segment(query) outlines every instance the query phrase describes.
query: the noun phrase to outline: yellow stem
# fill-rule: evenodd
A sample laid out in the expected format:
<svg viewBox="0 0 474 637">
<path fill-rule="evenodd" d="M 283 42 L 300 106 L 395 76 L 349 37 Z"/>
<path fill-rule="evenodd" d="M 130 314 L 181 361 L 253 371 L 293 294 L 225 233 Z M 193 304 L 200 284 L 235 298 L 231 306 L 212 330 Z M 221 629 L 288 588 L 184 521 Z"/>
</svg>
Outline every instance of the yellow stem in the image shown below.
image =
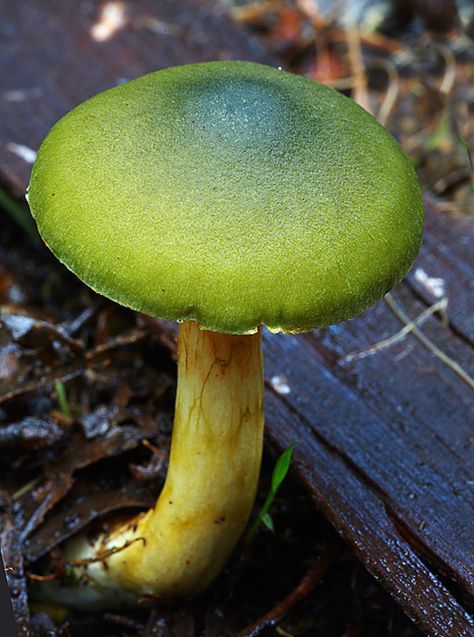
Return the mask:
<svg viewBox="0 0 474 637">
<path fill-rule="evenodd" d="M 178 351 L 178 384 L 169 468 L 164 487 L 154 508 L 92 544 L 81 538 L 69 546 L 65 559 L 74 560 L 94 559 L 101 554 L 107 554 L 106 558 L 81 567 L 78 574 L 106 600 L 110 600 L 112 591 L 134 597 L 150 596 L 166 598 L 200 594 L 220 572 L 241 535 L 253 507 L 260 470 L 263 436 L 263 377 L 260 333 L 242 336 L 221 334 L 202 330 L 193 321 L 180 325 Z M 124 546 L 124 550 L 109 551 Z"/>
</svg>

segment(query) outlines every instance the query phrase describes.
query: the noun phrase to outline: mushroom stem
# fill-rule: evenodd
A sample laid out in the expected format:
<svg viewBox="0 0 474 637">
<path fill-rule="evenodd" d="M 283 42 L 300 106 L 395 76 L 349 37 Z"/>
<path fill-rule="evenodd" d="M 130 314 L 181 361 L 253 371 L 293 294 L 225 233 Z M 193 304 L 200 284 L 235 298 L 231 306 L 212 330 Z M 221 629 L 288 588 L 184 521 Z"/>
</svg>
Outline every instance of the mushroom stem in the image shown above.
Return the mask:
<svg viewBox="0 0 474 637">
<path fill-rule="evenodd" d="M 164 487 L 154 508 L 90 544 L 83 538 L 69 545 L 66 555 L 67 560 L 96 560 L 73 570 L 108 603 L 120 591 L 125 594 L 120 598 L 151 596 L 165 598 L 199 594 L 214 580 L 221 570 L 240 537 L 252 510 L 260 471 L 263 436 L 263 376 L 260 332 L 250 335 L 230 335 L 200 330 L 198 323 L 188 322 L 180 325 L 178 349 L 178 386 L 169 467 Z M 61 601 L 68 604 L 75 603 L 60 595 Z M 110 555 L 111 549 L 125 547 Z"/>
</svg>

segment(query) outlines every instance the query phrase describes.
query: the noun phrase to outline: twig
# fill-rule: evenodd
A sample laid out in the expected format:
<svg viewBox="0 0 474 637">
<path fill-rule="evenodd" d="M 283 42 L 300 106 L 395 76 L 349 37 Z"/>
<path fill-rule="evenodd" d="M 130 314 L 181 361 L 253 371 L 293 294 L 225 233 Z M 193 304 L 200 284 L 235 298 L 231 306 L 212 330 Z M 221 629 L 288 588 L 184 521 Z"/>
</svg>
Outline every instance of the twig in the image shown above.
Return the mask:
<svg viewBox="0 0 474 637">
<path fill-rule="evenodd" d="M 168 456 L 168 455 L 161 450 L 159 449 L 148 440 L 144 438 L 141 442 L 141 444 L 147 448 L 153 455 L 163 460 L 167 460 Z"/>
<path fill-rule="evenodd" d="M 61 324 L 60 329 L 63 334 L 70 337 L 81 329 L 99 310 L 101 308 L 102 302 L 98 302 L 94 304 L 87 307 L 75 318 L 72 321 Z"/>
<path fill-rule="evenodd" d="M 53 573 L 45 575 L 41 575 L 32 573 L 28 573 L 27 576 L 29 580 L 38 582 L 42 582 L 53 581 L 60 578 L 62 574 L 58 572 L 59 573 Z"/>
<path fill-rule="evenodd" d="M 439 91 L 445 95 L 449 95 L 456 79 L 456 62 L 454 54 L 449 47 L 442 44 L 436 44 L 435 47 L 443 58 L 445 65 L 445 70 L 442 81 L 439 87 Z"/>
<path fill-rule="evenodd" d="M 379 62 L 388 75 L 389 83 L 385 96 L 379 110 L 377 118 L 380 123 L 385 127 L 389 116 L 396 102 L 399 93 L 400 85 L 399 74 L 395 65 L 391 61 L 380 60 Z"/>
<path fill-rule="evenodd" d="M 374 344 L 363 350 L 347 354 L 342 360 L 348 362 L 367 357 L 404 340 L 409 333 L 414 331 L 417 327 L 422 325 L 430 316 L 437 312 L 442 312 L 446 310 L 448 303 L 447 297 L 444 297 L 423 311 L 417 318 L 408 321 L 403 328 L 393 335 Z"/>
<path fill-rule="evenodd" d="M 127 541 L 120 547 L 113 547 L 102 552 L 96 555 L 95 557 L 78 560 L 69 560 L 65 562 L 65 565 L 75 568 L 80 567 L 86 567 L 90 564 L 98 562 L 102 562 L 111 556 L 124 550 L 136 542 L 141 541 L 146 545 L 146 541 L 145 538 L 141 536 Z"/>
<path fill-rule="evenodd" d="M 353 77 L 353 99 L 361 106 L 370 113 L 372 113 L 369 97 L 367 83 L 367 79 L 362 54 L 359 33 L 356 28 L 349 28 L 346 32 L 346 39 L 348 50 L 348 55 Z"/>
<path fill-rule="evenodd" d="M 458 363 L 444 352 L 434 343 L 415 325 L 412 329 L 413 333 L 423 345 L 473 389 L 474 389 L 474 378 L 467 373 Z M 399 320 L 407 325 L 411 322 L 409 318 L 398 304 L 394 300 L 389 293 L 385 298 L 385 299 L 390 308 L 399 319 Z"/>
<path fill-rule="evenodd" d="M 43 520 L 45 515 L 50 509 L 69 489 L 72 485 L 73 481 L 72 475 L 61 474 L 54 479 L 49 479 L 46 484 L 46 493 L 21 530 L 21 539 L 24 541 L 30 534 Z"/>
<path fill-rule="evenodd" d="M 320 578 L 325 574 L 332 564 L 334 559 L 341 549 L 341 545 L 329 545 L 319 560 L 311 565 L 303 578 L 295 589 L 272 609 L 253 624 L 247 627 L 239 633 L 237 637 L 256 637 L 261 634 L 265 630 L 274 626 L 282 620 L 294 606 L 310 595 Z"/>
<path fill-rule="evenodd" d="M 108 353 L 120 347 L 132 345 L 145 338 L 150 335 L 150 330 L 138 328 L 133 328 L 127 332 L 114 337 L 102 344 L 95 347 L 87 352 L 85 357 L 87 361 L 89 361 L 97 357 Z"/>
<path fill-rule="evenodd" d="M 81 376 L 84 372 L 84 368 L 81 362 L 76 362 L 69 366 L 58 369 L 48 375 L 44 375 L 37 379 L 25 383 L 0 396 L 0 404 L 8 401 L 28 393 L 32 393 L 38 390 L 42 390 L 54 385 L 55 381 L 65 382 Z"/>
<path fill-rule="evenodd" d="M 19 312 L 14 306 L 4 305 L 0 305 L 0 320 L 12 335 L 15 340 L 19 340 L 26 334 L 33 330 L 38 330 L 48 334 L 53 339 L 59 340 L 69 347 L 74 354 L 81 354 L 84 348 L 81 342 L 72 338 L 64 332 L 62 328 L 47 321 L 32 317 L 27 314 Z"/>
<path fill-rule="evenodd" d="M 399 41 L 377 32 L 373 33 L 365 32 L 359 29 L 354 25 L 352 30 L 357 30 L 358 36 L 362 44 L 375 48 L 380 49 L 384 52 L 393 56 L 407 51 L 406 45 Z M 346 32 L 344 29 L 335 27 L 331 33 L 331 40 L 337 42 L 346 39 Z"/>
<path fill-rule="evenodd" d="M 324 84 L 325 84 L 340 91 L 347 90 L 352 90 L 354 83 L 354 79 L 351 75 L 347 77 L 330 79 L 324 79 Z"/>
<path fill-rule="evenodd" d="M 121 547 L 114 547 L 96 555 L 95 557 L 81 560 L 71 560 L 63 562 L 60 569 L 56 572 L 44 575 L 41 575 L 32 573 L 28 573 L 28 578 L 33 581 L 43 582 L 52 581 L 63 577 L 65 568 L 68 567 L 72 568 L 83 567 L 87 568 L 89 564 L 105 560 L 112 555 L 122 551 L 137 541 L 141 541 L 145 542 L 145 538 L 141 537 L 126 541 Z"/>
</svg>

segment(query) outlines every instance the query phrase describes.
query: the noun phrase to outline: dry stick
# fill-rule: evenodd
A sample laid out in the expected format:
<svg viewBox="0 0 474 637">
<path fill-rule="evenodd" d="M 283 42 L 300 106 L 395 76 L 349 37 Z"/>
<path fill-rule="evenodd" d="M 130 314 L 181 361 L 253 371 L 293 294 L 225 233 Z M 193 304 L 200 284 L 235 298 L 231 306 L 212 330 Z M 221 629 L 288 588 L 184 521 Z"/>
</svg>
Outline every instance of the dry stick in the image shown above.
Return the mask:
<svg viewBox="0 0 474 637">
<path fill-rule="evenodd" d="M 449 97 L 456 79 L 456 59 L 454 54 L 449 47 L 442 45 L 433 45 L 443 59 L 445 66 L 444 74 L 438 88 L 439 92 L 446 98 Z M 425 138 L 431 134 L 433 125 L 431 121 L 429 124 L 409 137 L 404 143 L 404 149 L 408 152 L 412 150 L 422 143 Z M 422 84 L 419 80 L 417 84 Z M 442 108 L 442 115 L 444 111 Z"/>
<path fill-rule="evenodd" d="M 423 345 L 461 378 L 465 382 L 474 390 L 474 379 L 455 361 L 444 352 L 427 337 L 421 331 L 417 326 L 403 311 L 396 303 L 391 295 L 387 293 L 385 300 L 393 312 L 413 333 Z M 355 84 L 354 89 L 354 99 L 369 112 L 366 79 L 363 63 L 359 35 L 355 29 L 349 29 L 346 33 L 350 61 L 352 66 Z M 446 63 L 445 73 L 440 89 L 445 95 L 451 90 L 455 77 L 455 60 L 450 50 L 445 47 L 439 47 L 440 52 Z M 383 115 L 389 106 L 385 106 Z"/>
<path fill-rule="evenodd" d="M 372 114 L 368 88 L 366 71 L 363 60 L 360 34 L 354 26 L 346 31 L 346 40 L 348 48 L 348 54 L 352 72 L 352 77 L 353 99 L 368 112 Z M 379 111 L 377 118 L 380 123 L 385 126 L 389 116 L 396 102 L 399 92 L 400 84 L 398 71 L 395 65 L 391 62 L 380 60 L 379 64 L 383 67 L 387 74 L 389 81 L 389 85 Z"/>
<path fill-rule="evenodd" d="M 372 114 L 368 92 L 367 79 L 363 59 L 359 33 L 355 27 L 349 27 L 346 32 L 346 39 L 348 50 L 348 55 L 353 77 L 353 99 L 368 112 Z"/>
<path fill-rule="evenodd" d="M 326 547 L 325 551 L 319 560 L 311 565 L 303 578 L 294 590 L 285 598 L 272 609 L 253 624 L 238 633 L 237 637 L 256 637 L 261 634 L 265 630 L 274 626 L 282 620 L 294 606 L 310 595 L 318 581 L 327 571 L 332 564 L 334 559 L 342 549 L 341 545 L 335 544 Z"/>
<path fill-rule="evenodd" d="M 400 86 L 400 80 L 398 70 L 393 62 L 380 60 L 379 62 L 386 72 L 389 80 L 389 85 L 379 111 L 377 118 L 380 123 L 384 126 L 386 126 L 389 116 L 395 104 L 398 97 Z"/>
<path fill-rule="evenodd" d="M 387 74 L 389 81 L 389 85 L 380 107 L 377 120 L 385 127 L 389 116 L 397 100 L 400 88 L 400 78 L 398 70 L 395 64 L 391 61 L 379 60 L 372 64 L 370 68 L 377 66 L 381 66 Z M 326 84 L 338 90 L 353 89 L 355 80 L 356 79 L 352 76 L 341 78 L 324 80 Z"/>
<path fill-rule="evenodd" d="M 143 446 L 144 446 L 155 456 L 156 456 L 161 459 L 166 460 L 168 459 L 168 454 L 164 453 L 163 451 L 159 449 L 148 440 L 144 438 L 141 442 Z"/>
<path fill-rule="evenodd" d="M 145 538 L 141 537 L 138 537 L 127 541 L 121 546 L 105 550 L 99 554 L 92 558 L 77 560 L 69 560 L 64 562 L 64 567 L 86 567 L 93 563 L 104 561 L 111 556 L 124 550 L 137 541 L 141 541 L 146 544 Z M 45 575 L 40 575 L 32 573 L 27 574 L 30 580 L 37 581 L 49 581 L 61 578 L 63 573 L 59 572 Z"/>
<path fill-rule="evenodd" d="M 41 575 L 33 573 L 28 573 L 27 576 L 29 580 L 39 582 L 46 582 L 56 580 L 60 578 L 62 574 L 58 573 L 53 573 L 45 575 Z"/>
<path fill-rule="evenodd" d="M 332 11 L 332 17 L 327 18 L 320 13 L 317 0 L 297 0 L 296 4 L 301 13 L 309 20 L 314 28 L 319 31 L 329 30 L 331 40 L 337 42 L 342 40 L 346 42 L 346 29 L 337 26 L 337 18 Z M 368 32 L 361 29 L 354 23 L 350 28 L 356 31 L 359 39 L 361 43 L 381 50 L 392 55 L 406 50 L 406 45 L 395 39 L 378 32 Z"/>
<path fill-rule="evenodd" d="M 87 352 L 85 356 L 85 360 L 89 361 L 101 355 L 107 354 L 112 351 L 120 347 L 132 345 L 149 336 L 151 332 L 147 329 L 137 328 L 132 328 L 131 330 L 113 337 L 104 343 L 97 346 Z"/>
<path fill-rule="evenodd" d="M 46 494 L 29 518 L 21 530 L 21 539 L 25 540 L 44 518 L 50 507 L 51 501 L 54 503 L 59 494 L 61 496 L 69 489 L 73 481 L 72 477 L 65 474 L 58 475 L 59 482 L 49 479 L 47 483 L 49 489 Z"/>
<path fill-rule="evenodd" d="M 44 331 L 50 335 L 52 340 L 56 339 L 61 341 L 69 347 L 75 354 L 82 353 L 84 348 L 81 342 L 71 337 L 59 326 L 50 322 L 29 316 L 27 313 L 23 313 L 13 306 L 5 305 L 0 305 L 0 320 L 6 324 L 8 330 L 8 319 L 19 319 L 25 321 L 25 329 L 28 331 L 35 329 Z"/>
<path fill-rule="evenodd" d="M 393 55 L 408 51 L 406 45 L 394 39 L 379 33 L 371 33 L 362 31 L 356 26 L 352 29 L 357 31 L 359 39 L 362 44 L 370 46 L 374 48 L 382 49 L 383 51 L 392 55 Z M 346 30 L 339 28 L 334 28 L 331 33 L 332 40 L 346 40 Z"/>
<path fill-rule="evenodd" d="M 85 369 L 81 360 L 80 362 L 58 369 L 54 370 L 51 374 L 42 376 L 38 379 L 26 382 L 18 387 L 15 388 L 0 396 L 0 404 L 18 397 L 27 393 L 31 393 L 35 391 L 48 388 L 53 386 L 55 382 L 65 382 L 73 379 L 83 374 Z"/>
<path fill-rule="evenodd" d="M 450 357 L 434 343 L 415 325 L 411 330 L 413 333 L 423 345 L 461 378 L 465 382 L 474 390 L 474 378 L 471 376 L 462 368 L 460 364 Z M 387 293 L 385 300 L 395 315 L 406 325 L 410 324 L 410 320 L 400 306 L 396 303 L 391 295 Z"/>
<path fill-rule="evenodd" d="M 72 321 L 63 323 L 60 326 L 62 333 L 70 337 L 81 329 L 100 309 L 102 304 L 98 302 L 94 304 L 87 307 L 77 316 Z"/>
<path fill-rule="evenodd" d="M 453 52 L 447 47 L 443 45 L 436 45 L 436 49 L 443 58 L 445 65 L 445 69 L 443 78 L 438 88 L 439 92 L 444 96 L 445 100 L 448 98 L 454 84 L 456 77 L 456 61 Z M 409 137 L 404 143 L 404 148 L 407 153 L 421 144 L 428 137 L 432 134 L 433 126 L 432 120 L 429 124 Z M 445 114 L 447 103 L 447 101 L 441 111 L 441 118 Z M 440 119 L 437 119 L 438 126 Z"/>
<path fill-rule="evenodd" d="M 436 43 L 435 48 L 443 59 L 445 66 L 443 78 L 439 87 L 439 91 L 445 95 L 449 95 L 454 85 L 456 78 L 456 60 L 453 52 L 445 45 Z"/>
<path fill-rule="evenodd" d="M 334 79 L 326 79 L 323 83 L 339 91 L 348 90 L 352 90 L 354 83 L 354 79 L 351 75 L 347 77 L 340 78 Z"/>
<path fill-rule="evenodd" d="M 442 312 L 447 308 L 448 302 L 448 298 L 444 297 L 436 303 L 427 308 L 414 319 L 407 322 L 403 328 L 393 335 L 374 344 L 365 349 L 347 354 L 342 360 L 346 362 L 367 357 L 402 341 L 407 337 L 409 333 L 414 331 L 418 327 L 422 325 L 430 316 L 437 312 Z"/>
<path fill-rule="evenodd" d="M 86 567 L 92 563 L 101 562 L 105 560 L 111 556 L 124 550 L 136 542 L 141 541 L 146 545 L 146 539 L 140 536 L 127 541 L 122 545 L 118 547 L 114 547 L 105 550 L 98 554 L 94 557 L 90 558 L 74 560 L 69 560 L 65 562 L 66 565 L 72 567 Z"/>
<path fill-rule="evenodd" d="M 108 353 L 120 347 L 132 345 L 145 338 L 150 334 L 149 330 L 137 328 L 135 328 L 125 333 L 117 336 L 85 353 L 84 359 L 62 368 L 54 370 L 51 374 L 42 376 L 38 379 L 28 381 L 16 388 L 0 396 L 0 404 L 16 398 L 24 394 L 51 387 L 57 382 L 66 382 L 76 378 L 84 373 L 86 364 L 91 362 L 97 357 Z"/>
</svg>

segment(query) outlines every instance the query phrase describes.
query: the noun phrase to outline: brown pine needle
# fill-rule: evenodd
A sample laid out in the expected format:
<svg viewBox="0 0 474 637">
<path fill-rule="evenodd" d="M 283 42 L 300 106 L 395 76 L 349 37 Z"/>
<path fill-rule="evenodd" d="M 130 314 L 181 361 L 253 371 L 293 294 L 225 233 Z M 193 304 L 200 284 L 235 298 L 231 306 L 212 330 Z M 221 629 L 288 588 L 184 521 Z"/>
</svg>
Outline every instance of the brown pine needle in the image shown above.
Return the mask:
<svg viewBox="0 0 474 637">
<path fill-rule="evenodd" d="M 152 454 L 160 458 L 165 458 L 166 454 L 154 445 L 148 440 L 147 439 L 143 439 L 142 441 L 142 445 L 146 447 Z"/>
</svg>

